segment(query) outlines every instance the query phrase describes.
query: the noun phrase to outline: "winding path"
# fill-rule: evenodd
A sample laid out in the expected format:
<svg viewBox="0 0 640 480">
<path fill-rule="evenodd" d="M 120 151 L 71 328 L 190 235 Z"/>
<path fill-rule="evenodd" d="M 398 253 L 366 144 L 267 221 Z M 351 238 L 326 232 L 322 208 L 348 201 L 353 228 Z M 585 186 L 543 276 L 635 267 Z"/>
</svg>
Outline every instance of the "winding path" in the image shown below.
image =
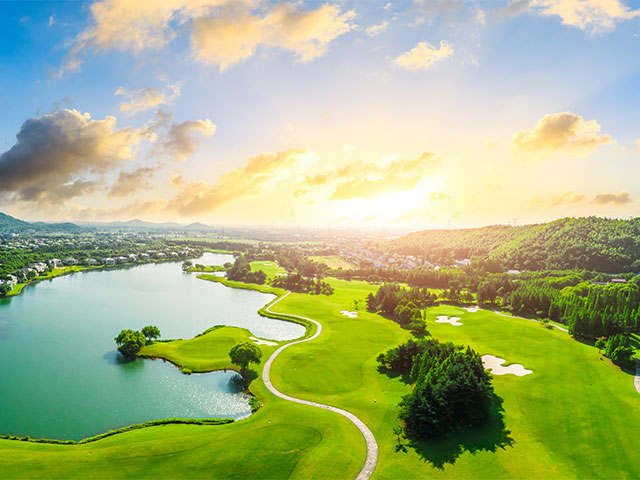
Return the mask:
<svg viewBox="0 0 640 480">
<path fill-rule="evenodd" d="M 640 360 L 636 360 L 636 373 L 634 377 L 634 384 L 636 389 L 640 394 Z"/>
<path fill-rule="evenodd" d="M 275 395 L 285 400 L 328 410 L 339 414 L 350 420 L 360 431 L 365 439 L 367 450 L 366 459 L 364 465 L 355 480 L 368 480 L 371 476 L 377 464 L 378 452 L 378 446 L 373 434 L 367 426 L 357 417 L 353 414 L 345 410 L 335 407 L 292 397 L 282 393 L 274 387 L 270 379 L 270 369 L 273 362 L 276 358 L 284 349 L 296 344 L 310 341 L 316 338 L 320 335 L 322 328 L 321 324 L 314 320 L 304 317 L 296 315 L 286 314 L 286 315 L 304 320 L 312 323 L 317 326 L 317 331 L 310 337 L 300 340 L 288 343 L 280 347 L 269 357 L 264 366 L 262 376 L 263 381 L 269 391 Z M 266 312 L 273 313 L 271 307 L 288 296 L 290 292 L 287 293 L 265 308 Z"/>
</svg>

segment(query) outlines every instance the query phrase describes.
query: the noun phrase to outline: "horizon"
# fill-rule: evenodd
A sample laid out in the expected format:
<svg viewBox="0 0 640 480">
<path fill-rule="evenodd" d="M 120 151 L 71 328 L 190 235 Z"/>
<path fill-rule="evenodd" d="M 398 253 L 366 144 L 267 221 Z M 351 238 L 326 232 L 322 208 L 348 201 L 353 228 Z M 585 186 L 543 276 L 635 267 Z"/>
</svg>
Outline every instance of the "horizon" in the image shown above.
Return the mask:
<svg viewBox="0 0 640 480">
<path fill-rule="evenodd" d="M 5 108 L 0 124 L 0 211 L 28 221 L 112 222 L 132 220 L 214 225 L 276 225 L 280 228 L 358 228 L 412 230 L 477 227 L 500 224 L 536 224 L 566 217 L 593 216 L 624 219 L 638 216 L 639 188 L 632 179 L 640 173 L 640 126 L 637 119 L 640 61 L 637 57 L 639 2 L 542 0 L 534 2 L 341 2 L 292 2 L 207 0 L 160 2 L 104 0 L 85 3 L 3 2 L 5 35 L 1 50 L 0 97 Z"/>
</svg>

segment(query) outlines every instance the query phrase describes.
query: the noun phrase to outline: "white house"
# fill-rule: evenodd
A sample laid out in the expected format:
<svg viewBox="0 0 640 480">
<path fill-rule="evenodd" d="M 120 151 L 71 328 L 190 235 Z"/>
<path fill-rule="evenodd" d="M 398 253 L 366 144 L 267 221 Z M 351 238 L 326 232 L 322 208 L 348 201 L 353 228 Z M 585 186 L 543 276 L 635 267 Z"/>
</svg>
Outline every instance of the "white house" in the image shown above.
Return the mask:
<svg viewBox="0 0 640 480">
<path fill-rule="evenodd" d="M 62 266 L 62 260 L 55 258 L 50 260 L 49 259 L 49 263 L 53 268 L 57 268 L 61 266 Z"/>
<path fill-rule="evenodd" d="M 86 263 L 90 266 L 94 266 L 99 265 L 99 263 L 96 259 L 92 258 L 87 258 Z"/>
<path fill-rule="evenodd" d="M 105 265 L 114 265 L 116 264 L 116 260 L 115 259 L 111 257 L 106 257 L 108 258 L 104 258 L 103 261 Z"/>
<path fill-rule="evenodd" d="M 72 257 L 68 257 L 64 259 L 64 264 L 67 265 L 76 265 L 78 264 L 78 260 Z"/>
</svg>

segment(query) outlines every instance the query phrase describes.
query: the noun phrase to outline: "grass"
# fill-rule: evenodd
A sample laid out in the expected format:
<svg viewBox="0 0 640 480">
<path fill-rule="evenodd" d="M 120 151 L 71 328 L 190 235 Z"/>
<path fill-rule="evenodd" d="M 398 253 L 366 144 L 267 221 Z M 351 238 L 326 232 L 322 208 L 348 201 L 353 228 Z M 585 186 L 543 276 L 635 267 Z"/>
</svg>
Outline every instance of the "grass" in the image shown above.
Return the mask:
<svg viewBox="0 0 640 480">
<path fill-rule="evenodd" d="M 596 349 L 571 339 L 565 332 L 545 329 L 537 323 L 522 319 L 501 317 L 486 311 L 471 313 L 457 307 L 439 306 L 428 310 L 429 331 L 441 340 L 470 345 L 482 354 L 489 353 L 506 359 L 507 363 L 520 363 L 535 373 L 524 377 L 504 376 L 494 378 L 495 393 L 502 398 L 504 413 L 496 413 L 491 423 L 473 430 L 433 441 L 405 441 L 406 452 L 397 451 L 393 428 L 397 423 L 397 404 L 410 388 L 399 378 L 386 377 L 375 372 L 375 355 L 397 342 L 404 332 L 392 322 L 368 313 L 361 313 L 358 320 L 344 320 L 335 312 L 346 305 L 345 299 L 363 295 L 368 289 L 364 284 L 331 281 L 337 294 L 311 302 L 301 296 L 289 297 L 277 307 L 293 312 L 305 309 L 309 317 L 323 320 L 323 336 L 307 348 L 297 345 L 285 351 L 274 364 L 274 384 L 284 392 L 300 392 L 304 398 L 337 405 L 353 412 L 370 426 L 380 445 L 380 459 L 373 478 L 533 478 L 611 478 L 640 476 L 640 461 L 632 441 L 640 427 L 640 399 L 633 386 L 632 377 L 601 357 Z M 433 323 L 437 315 L 459 316 L 464 324 L 460 327 Z"/>
<path fill-rule="evenodd" d="M 355 476 L 361 467 L 366 450 L 364 441 L 356 427 L 344 418 L 328 411 L 284 401 L 269 393 L 260 378 L 263 364 L 276 347 L 259 345 L 263 353 L 261 365 L 250 367 L 250 389 L 264 405 L 248 419 L 224 425 L 165 425 L 133 430 L 87 444 L 73 445 L 57 445 L 5 440 L 0 440 L 0 478 L 42 478 L 44 471 L 47 478 L 211 478 L 212 472 L 216 479 L 273 478 L 308 478 L 329 479 Z M 232 345 L 251 336 L 247 330 L 231 327 L 213 328 L 194 339 L 155 343 L 144 348 L 142 353 L 165 358 L 195 372 L 234 367 L 229 361 L 228 352 Z"/>
<path fill-rule="evenodd" d="M 345 260 L 338 256 L 311 256 L 307 258 L 318 263 L 322 263 L 327 265 L 330 269 L 342 269 L 347 270 L 356 268 L 355 265 Z"/>
<path fill-rule="evenodd" d="M 261 270 L 267 275 L 268 279 L 273 279 L 279 274 L 285 274 L 286 270 L 278 265 L 272 261 L 254 261 L 250 263 L 252 271 L 256 271 Z"/>
<path fill-rule="evenodd" d="M 273 384 L 287 394 L 344 408 L 359 416 L 374 432 L 381 451 L 374 478 L 640 478 L 640 460 L 633 441 L 640 427 L 640 399 L 630 376 L 599 355 L 597 349 L 574 340 L 564 333 L 525 319 L 505 317 L 486 311 L 474 313 L 445 304 L 427 310 L 428 330 L 439 339 L 472 346 L 481 354 L 489 353 L 504 358 L 507 364 L 519 362 L 534 373 L 523 377 L 496 376 L 492 382 L 503 406 L 486 425 L 432 441 L 404 440 L 401 450 L 392 429 L 397 425 L 397 403 L 411 388 L 399 378 L 377 372 L 375 356 L 409 338 L 409 333 L 390 320 L 365 311 L 364 297 L 378 287 L 363 283 L 329 279 L 336 292 L 328 297 L 292 293 L 272 308 L 277 312 L 303 315 L 322 322 L 322 335 L 312 342 L 290 346 L 274 362 L 271 373 Z M 5 477 L 77 477 L 139 477 L 143 478 L 194 477 L 239 478 L 354 478 L 364 461 L 365 443 L 353 425 L 331 412 L 286 402 L 271 395 L 259 378 L 260 366 L 249 388 L 265 405 L 247 420 L 217 426 L 169 425 L 141 429 L 113 436 L 88 445 L 69 446 L 0 440 L 0 476 Z M 197 372 L 223 366 L 231 344 L 249 334 L 241 329 L 223 327 L 191 340 L 159 343 L 147 348 Z M 279 294 L 283 291 L 266 286 L 248 285 L 205 274 L 201 278 L 233 286 Z M 463 326 L 433 323 L 437 315 L 458 316 Z M 358 318 L 350 319 L 338 313 L 342 310 L 358 310 Z M 273 347 L 261 346 L 265 358 Z"/>
<path fill-rule="evenodd" d="M 248 330 L 235 327 L 222 327 L 209 329 L 206 333 L 189 340 L 176 340 L 168 342 L 160 342 L 145 346 L 141 349 L 140 354 L 142 356 L 163 358 L 194 372 L 207 372 L 216 370 L 229 369 L 237 370 L 237 367 L 231 364 L 228 353 L 233 346 L 243 341 L 249 341 L 251 334 Z M 263 358 L 267 358 L 277 348 L 273 346 L 258 345 L 262 352 Z"/>
</svg>

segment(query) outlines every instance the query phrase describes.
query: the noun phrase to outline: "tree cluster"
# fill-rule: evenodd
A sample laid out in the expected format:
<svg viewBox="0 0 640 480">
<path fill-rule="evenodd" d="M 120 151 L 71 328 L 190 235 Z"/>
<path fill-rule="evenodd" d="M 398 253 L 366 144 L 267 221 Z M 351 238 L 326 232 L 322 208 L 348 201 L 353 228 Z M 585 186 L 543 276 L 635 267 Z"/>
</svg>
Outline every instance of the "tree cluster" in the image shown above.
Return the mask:
<svg viewBox="0 0 640 480">
<path fill-rule="evenodd" d="M 434 338 L 419 340 L 412 340 L 379 356 L 378 361 L 382 368 L 409 374 L 409 381 L 415 384 L 412 392 L 404 397 L 400 404 L 400 418 L 403 422 L 407 431 L 417 436 L 430 437 L 441 435 L 456 429 L 473 425 L 485 419 L 490 415 L 493 393 L 489 374 L 485 371 L 480 355 L 469 347 L 465 348 L 451 343 L 442 343 Z"/>
<path fill-rule="evenodd" d="M 153 341 L 153 339 L 160 337 L 160 332 L 158 328 L 154 326 L 146 326 L 140 331 L 136 331 L 128 329 L 123 329 L 115 339 L 119 352 L 126 357 L 134 359 L 142 347 Z"/>
<path fill-rule="evenodd" d="M 281 288 L 295 292 L 302 293 L 330 295 L 333 294 L 333 287 L 328 283 L 318 278 L 314 279 L 305 277 L 297 273 L 295 274 L 288 274 L 285 276 L 277 276 L 271 281 L 271 285 L 275 287 Z"/>
</svg>

